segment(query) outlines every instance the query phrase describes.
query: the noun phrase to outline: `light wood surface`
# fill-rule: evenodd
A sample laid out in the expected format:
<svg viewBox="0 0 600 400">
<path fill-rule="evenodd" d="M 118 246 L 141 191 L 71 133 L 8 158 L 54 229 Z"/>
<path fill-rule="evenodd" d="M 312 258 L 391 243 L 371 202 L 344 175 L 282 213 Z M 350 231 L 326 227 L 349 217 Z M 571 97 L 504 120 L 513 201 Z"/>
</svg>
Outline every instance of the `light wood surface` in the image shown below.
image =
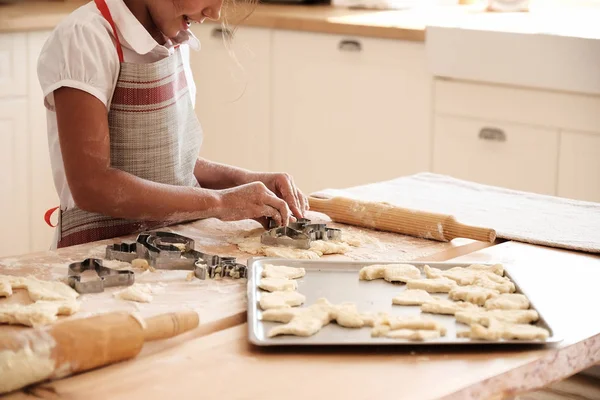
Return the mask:
<svg viewBox="0 0 600 400">
<path fill-rule="evenodd" d="M 450 241 L 456 238 L 465 238 L 487 242 L 492 242 L 497 238 L 494 229 L 470 226 L 457 222 L 453 216 L 404 208 L 388 204 L 356 200 L 340 197 L 336 197 L 329 199 L 321 199 L 313 197 L 309 197 L 310 206 L 312 210 L 318 211 L 327 215 L 334 221 L 367 228 L 392 232 L 423 238 L 446 242 Z"/>
<path fill-rule="evenodd" d="M 236 326 L 201 338 L 190 338 L 176 346 L 137 359 L 36 387 L 29 392 L 46 399 L 52 393 L 53 398 L 90 398 L 137 399 L 175 397 L 182 399 L 202 387 L 202 398 L 274 398 L 284 393 L 288 399 L 323 398 L 398 398 L 401 389 L 402 398 L 419 399 L 495 399 L 508 398 L 542 387 L 571 375 L 600 361 L 600 326 L 596 317 L 597 307 L 593 294 L 600 277 L 600 257 L 512 242 L 507 242 L 456 259 L 468 262 L 503 262 L 519 284 L 523 286 L 541 313 L 564 340 L 554 348 L 448 348 L 426 349 L 415 347 L 408 349 L 357 349 L 347 348 L 262 350 L 247 343 L 247 325 Z M 26 398 L 23 393 L 15 393 L 10 399 Z M 290 390 L 298 385 L 300 379 L 303 390 Z"/>
</svg>

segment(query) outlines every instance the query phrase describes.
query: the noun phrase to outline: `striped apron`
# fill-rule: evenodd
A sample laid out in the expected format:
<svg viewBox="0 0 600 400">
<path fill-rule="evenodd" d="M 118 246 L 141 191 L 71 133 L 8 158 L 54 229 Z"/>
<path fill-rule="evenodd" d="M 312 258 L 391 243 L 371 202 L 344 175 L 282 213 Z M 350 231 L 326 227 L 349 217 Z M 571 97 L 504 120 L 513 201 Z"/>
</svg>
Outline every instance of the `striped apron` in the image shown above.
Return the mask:
<svg viewBox="0 0 600 400">
<path fill-rule="evenodd" d="M 119 42 L 116 28 L 105 0 L 95 0 L 96 5 L 113 29 L 120 63 L 120 72 L 108 114 L 111 166 L 144 179 L 159 183 L 181 186 L 199 186 L 193 172 L 202 141 L 202 130 L 194 111 L 184 71 L 180 49 L 176 48 L 174 54 L 157 62 L 148 64 L 134 64 L 124 62 L 122 49 Z M 76 207 L 60 211 L 57 236 L 59 248 L 126 235 L 168 225 L 163 221 L 138 221 L 116 218 L 84 211 Z M 114 190 L 109 186 L 104 189 L 108 191 Z"/>
</svg>

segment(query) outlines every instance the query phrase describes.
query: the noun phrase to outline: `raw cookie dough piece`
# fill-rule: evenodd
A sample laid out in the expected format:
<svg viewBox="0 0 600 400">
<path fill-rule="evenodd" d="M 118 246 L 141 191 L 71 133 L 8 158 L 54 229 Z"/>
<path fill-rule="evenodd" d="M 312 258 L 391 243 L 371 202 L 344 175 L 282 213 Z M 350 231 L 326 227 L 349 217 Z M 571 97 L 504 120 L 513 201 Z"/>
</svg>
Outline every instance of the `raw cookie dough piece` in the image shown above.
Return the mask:
<svg viewBox="0 0 600 400">
<path fill-rule="evenodd" d="M 549 336 L 549 331 L 543 328 L 528 324 L 519 324 L 503 323 L 491 318 L 489 328 L 479 324 L 472 324 L 469 331 L 461 332 L 461 337 L 468 337 L 472 339 L 489 340 L 497 340 L 501 339 L 510 340 L 546 340 Z"/>
<path fill-rule="evenodd" d="M 27 288 L 30 297 L 32 301 L 45 300 L 69 300 L 76 299 L 80 295 L 73 289 L 62 282 L 56 281 L 45 281 L 32 277 L 28 277 L 24 282 Z"/>
<path fill-rule="evenodd" d="M 295 308 L 276 308 L 272 309 L 268 309 L 263 311 L 261 316 L 261 320 L 264 321 L 276 322 L 287 323 L 291 321 L 297 314 L 307 309 Z"/>
<path fill-rule="evenodd" d="M 395 317 L 391 317 L 383 324 L 389 325 L 392 331 L 401 329 L 422 330 L 433 330 L 438 331 L 442 335 L 446 335 L 446 328 L 441 324 L 437 321 L 419 316 L 403 316 L 399 317 L 397 316 Z"/>
<path fill-rule="evenodd" d="M 262 278 L 259 283 L 258 287 L 264 290 L 269 292 L 282 291 L 293 291 L 297 290 L 297 282 L 293 280 L 290 280 L 286 278 Z"/>
<path fill-rule="evenodd" d="M 178 249 L 180 250 L 178 251 L 184 252 L 186 249 L 186 245 L 183 243 L 173 243 L 172 245 Z"/>
<path fill-rule="evenodd" d="M 407 284 L 407 289 L 421 289 L 426 291 L 430 293 L 447 293 L 456 286 L 456 282 L 447 278 L 441 277 L 443 278 L 411 280 Z"/>
<path fill-rule="evenodd" d="M 454 267 L 447 270 L 443 270 L 426 266 L 424 268 L 425 273 L 428 278 L 436 278 L 445 277 L 454 281 L 460 285 L 474 285 L 478 279 L 485 279 L 500 284 L 511 285 L 512 283 L 509 279 L 495 274 L 495 273 L 486 270 L 478 269 L 472 269 L 460 267 Z"/>
<path fill-rule="evenodd" d="M 285 266 L 281 266 L 266 264 L 263 269 L 262 274 L 262 278 L 277 278 L 296 279 L 305 276 L 305 269 Z"/>
<path fill-rule="evenodd" d="M 340 254 L 344 254 L 351 250 L 350 246 L 347 244 L 342 242 L 317 240 L 311 242 L 310 250 L 319 253 L 321 255 Z"/>
<path fill-rule="evenodd" d="M 153 300 L 152 289 L 149 284 L 137 284 L 137 283 L 130 286 L 125 289 L 115 293 L 114 297 L 124 300 L 128 300 L 138 302 L 143 302 L 148 303 Z"/>
<path fill-rule="evenodd" d="M 361 328 L 367 325 L 364 320 L 362 315 L 359 313 L 355 304 L 348 303 L 346 304 L 338 305 L 332 307 L 332 316 L 335 320 L 337 324 L 343 327 L 350 328 Z M 367 323 L 369 323 L 369 319 L 367 317 Z"/>
<path fill-rule="evenodd" d="M 534 310 L 467 310 L 456 312 L 455 317 L 458 322 L 469 325 L 477 323 L 488 327 L 490 319 L 495 319 L 500 322 L 520 324 L 526 324 L 537 321 L 539 317 L 538 313 Z"/>
<path fill-rule="evenodd" d="M 449 300 L 444 299 L 434 298 L 434 300 L 426 302 L 421 305 L 421 311 L 426 313 L 441 314 L 454 315 L 459 311 L 469 310 L 471 309 L 475 310 L 479 308 L 477 305 L 467 302 L 457 302 Z"/>
<path fill-rule="evenodd" d="M 388 314 L 383 312 L 380 312 L 375 314 L 371 313 L 362 313 L 361 316 L 362 320 L 363 318 L 364 326 L 370 327 L 373 327 L 377 325 L 382 324 L 382 321 L 385 321 L 389 319 L 389 315 Z"/>
<path fill-rule="evenodd" d="M 404 339 L 417 341 L 421 341 L 439 338 L 441 335 L 439 331 L 435 330 L 424 330 L 402 329 L 397 330 L 391 330 L 386 333 L 384 337 L 395 339 Z"/>
<path fill-rule="evenodd" d="M 8 279 L 4 279 L 0 277 L 0 297 L 8 297 L 12 295 L 12 286 L 9 280 Z"/>
<path fill-rule="evenodd" d="M 379 324 L 375 325 L 371 331 L 371 336 L 374 337 L 385 337 L 386 335 L 391 329 L 389 325 Z"/>
<path fill-rule="evenodd" d="M 513 310 L 520 309 L 524 310 L 529 309 L 530 303 L 526 296 L 522 294 L 510 293 L 505 293 L 490 299 L 485 302 L 485 309 L 496 309 Z"/>
<path fill-rule="evenodd" d="M 359 272 L 359 280 L 370 280 L 381 279 L 384 277 L 385 269 L 386 265 L 369 265 L 371 266 L 366 266 L 362 268 Z"/>
<path fill-rule="evenodd" d="M 453 300 L 460 300 L 475 304 L 481 306 L 485 304 L 487 300 L 499 295 L 500 293 L 496 290 L 485 288 L 478 286 L 460 286 L 456 287 L 449 292 L 449 298 Z"/>
<path fill-rule="evenodd" d="M 475 264 L 473 264 L 469 266 L 465 269 L 477 271 L 483 271 L 490 272 L 499 276 L 503 276 L 504 274 L 504 269 L 502 264 L 497 264 L 489 266 L 487 265 Z"/>
<path fill-rule="evenodd" d="M 392 299 L 392 304 L 399 305 L 410 306 L 421 305 L 425 302 L 433 300 L 433 298 L 427 291 L 420 289 L 406 289 L 398 295 Z"/>
<path fill-rule="evenodd" d="M 292 259 L 318 259 L 321 255 L 311 250 L 300 249 L 283 247 L 264 247 L 262 252 L 268 257 L 272 257 Z"/>
<path fill-rule="evenodd" d="M 486 277 L 479 276 L 473 281 L 472 285 L 490 289 L 496 290 L 501 293 L 510 293 L 515 291 L 515 287 L 514 283 L 510 282 L 498 283 L 491 280 Z"/>
<path fill-rule="evenodd" d="M 136 259 L 132 260 L 131 264 L 133 268 L 137 268 L 145 270 L 149 270 L 151 272 L 155 272 L 156 270 L 155 268 L 150 266 L 147 260 L 143 259 Z"/>
<path fill-rule="evenodd" d="M 407 282 L 413 279 L 419 279 L 421 276 L 421 271 L 416 267 L 412 265 L 408 264 L 393 264 L 387 265 L 384 269 L 384 274 L 383 278 L 389 282 Z"/>
<path fill-rule="evenodd" d="M 333 318 L 332 305 L 325 299 L 319 299 L 316 303 L 305 309 L 300 310 L 292 319 L 289 323 L 271 329 L 268 333 L 268 337 L 272 337 L 280 335 L 292 335 L 305 337 L 314 335 L 324 326 L 331 322 Z M 285 292 L 288 293 L 296 293 L 294 292 Z"/>
<path fill-rule="evenodd" d="M 292 306 L 298 306 L 304 303 L 306 299 L 304 295 L 294 291 L 275 291 L 277 292 L 265 293 L 261 294 L 259 303 L 261 308 L 265 310 L 276 308 L 289 308 Z"/>
<path fill-rule="evenodd" d="M 57 320 L 57 315 L 71 315 L 79 310 L 80 304 L 74 300 L 67 300 L 65 301 L 40 301 L 28 305 L 16 304 L 9 304 L 0 306 L 0 323 L 15 324 L 36 327 L 52 323 Z"/>
</svg>

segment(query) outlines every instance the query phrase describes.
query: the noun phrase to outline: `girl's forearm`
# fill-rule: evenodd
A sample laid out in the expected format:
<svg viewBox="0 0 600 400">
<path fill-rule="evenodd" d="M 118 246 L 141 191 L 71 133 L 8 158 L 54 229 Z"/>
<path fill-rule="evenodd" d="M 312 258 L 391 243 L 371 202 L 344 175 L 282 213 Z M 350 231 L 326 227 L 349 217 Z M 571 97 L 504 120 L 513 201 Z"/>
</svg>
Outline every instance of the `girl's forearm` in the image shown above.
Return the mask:
<svg viewBox="0 0 600 400">
<path fill-rule="evenodd" d="M 199 183 L 203 188 L 212 189 L 226 189 L 252 182 L 254 173 L 248 170 L 214 162 L 201 158 L 199 158 L 196 162 L 194 174 Z"/>
</svg>

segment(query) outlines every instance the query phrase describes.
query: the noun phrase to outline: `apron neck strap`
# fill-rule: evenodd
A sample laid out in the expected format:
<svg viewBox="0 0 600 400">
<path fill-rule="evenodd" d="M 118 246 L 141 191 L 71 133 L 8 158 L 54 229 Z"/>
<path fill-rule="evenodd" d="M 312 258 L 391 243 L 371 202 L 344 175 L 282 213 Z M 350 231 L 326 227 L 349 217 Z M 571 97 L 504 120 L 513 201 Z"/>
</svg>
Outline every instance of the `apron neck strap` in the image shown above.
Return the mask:
<svg viewBox="0 0 600 400">
<path fill-rule="evenodd" d="M 124 62 L 123 52 L 118 36 L 116 27 L 113 19 L 109 9 L 106 3 L 106 0 L 94 0 L 97 7 L 100 12 L 110 25 L 113 31 L 116 42 L 116 48 L 118 55 L 120 64 Z"/>
</svg>

